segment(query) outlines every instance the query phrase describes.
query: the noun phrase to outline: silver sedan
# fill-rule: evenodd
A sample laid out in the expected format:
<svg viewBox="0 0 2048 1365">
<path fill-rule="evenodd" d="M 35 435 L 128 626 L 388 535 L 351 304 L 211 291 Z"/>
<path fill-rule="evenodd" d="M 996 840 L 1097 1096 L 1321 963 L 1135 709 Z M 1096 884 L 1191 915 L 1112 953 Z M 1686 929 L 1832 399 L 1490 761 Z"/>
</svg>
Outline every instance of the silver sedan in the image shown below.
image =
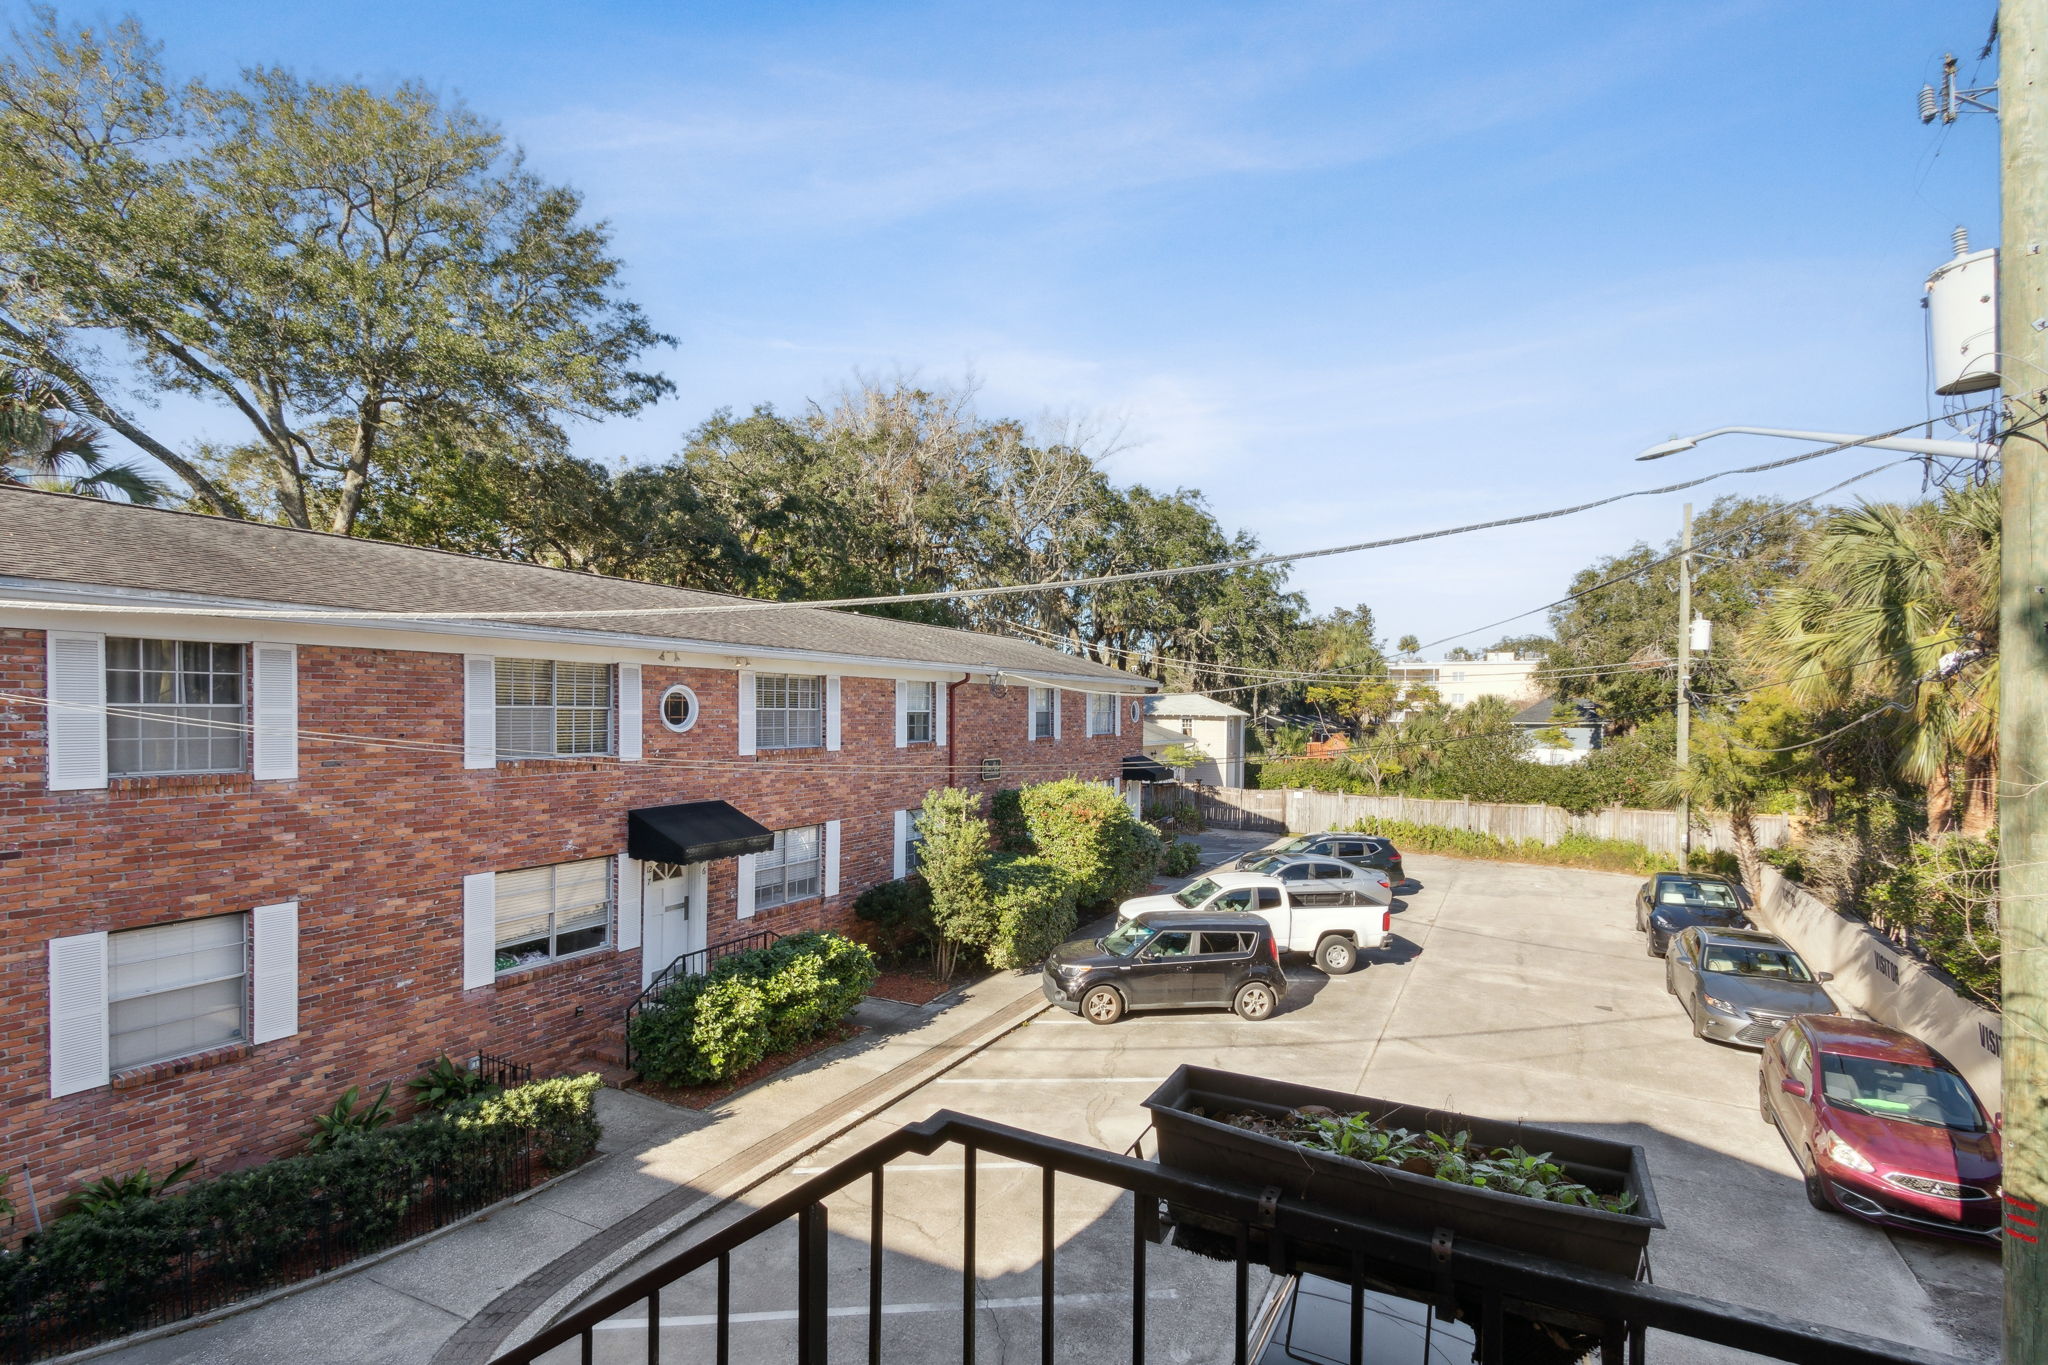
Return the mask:
<svg viewBox="0 0 2048 1365">
<path fill-rule="evenodd" d="M 1688 1013 L 1695 1035 L 1760 1050 L 1792 1016 L 1803 1014 L 1835 1014 L 1838 1008 L 1819 983 L 1832 979 L 1830 973 L 1813 973 L 1793 949 L 1769 934 L 1752 930 L 1722 929 L 1695 926 L 1677 935 L 1665 957 L 1666 984 Z"/>
</svg>

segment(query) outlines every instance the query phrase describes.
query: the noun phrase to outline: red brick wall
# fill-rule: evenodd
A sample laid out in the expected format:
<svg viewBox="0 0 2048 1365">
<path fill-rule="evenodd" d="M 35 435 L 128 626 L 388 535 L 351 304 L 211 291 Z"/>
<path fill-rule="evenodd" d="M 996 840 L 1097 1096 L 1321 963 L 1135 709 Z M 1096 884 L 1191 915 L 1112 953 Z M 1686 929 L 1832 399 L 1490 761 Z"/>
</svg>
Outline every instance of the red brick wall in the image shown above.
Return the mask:
<svg viewBox="0 0 2048 1365">
<path fill-rule="evenodd" d="M 1026 689 L 956 686 L 949 747 L 894 748 L 894 681 L 847 677 L 842 684 L 842 749 L 737 755 L 735 672 L 650 666 L 643 670 L 643 761 L 536 761 L 465 770 L 459 656 L 305 645 L 299 649 L 300 779 L 257 783 L 246 776 L 116 780 L 107 791 L 47 792 L 41 706 L 0 700 L 0 1142 L 0 1171 L 30 1167 L 45 1204 L 88 1178 L 196 1158 L 207 1173 L 285 1153 L 341 1089 L 403 1081 L 443 1051 L 460 1059 L 481 1048 L 558 1070 L 619 1033 L 622 1010 L 641 985 L 640 952 L 608 950 L 465 991 L 461 985 L 462 876 L 623 852 L 627 809 L 701 799 L 725 799 L 772 828 L 841 820 L 841 895 L 761 911 L 745 929 L 847 925 L 852 897 L 892 873 L 894 816 L 950 777 L 984 791 L 1067 772 L 1104 779 L 1136 744 L 1126 709 L 1124 737 L 1085 738 L 1085 697 L 1067 694 L 1061 743 L 1026 742 Z M 292 1038 L 118 1079 L 117 1085 L 54 1099 L 48 1096 L 47 939 L 249 909 L 286 899 L 300 903 L 300 1032 Z M 42 694 L 44 648 L 40 632 L 0 631 L 0 693 Z M 734 862 L 710 866 L 711 939 L 737 933 Z M 671 682 L 690 684 L 702 703 L 698 724 L 679 735 L 659 723 L 654 701 Z M 441 752 L 320 741 L 317 731 L 446 746 Z M 977 780 L 983 757 L 1003 760 L 999 782 Z"/>
</svg>

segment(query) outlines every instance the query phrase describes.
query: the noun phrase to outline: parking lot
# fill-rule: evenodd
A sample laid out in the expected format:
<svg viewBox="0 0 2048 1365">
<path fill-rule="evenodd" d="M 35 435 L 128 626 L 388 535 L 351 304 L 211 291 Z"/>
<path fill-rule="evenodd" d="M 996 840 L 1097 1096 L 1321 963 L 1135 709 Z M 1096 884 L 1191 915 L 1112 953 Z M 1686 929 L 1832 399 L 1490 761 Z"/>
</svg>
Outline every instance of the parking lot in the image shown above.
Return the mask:
<svg viewBox="0 0 2048 1365">
<path fill-rule="evenodd" d="M 1290 965 L 1290 994 L 1274 1019 L 1248 1024 L 1223 1011 L 1140 1014 L 1104 1028 L 1052 1009 L 864 1123 L 748 1197 L 763 1200 L 899 1125 L 948 1108 L 1120 1152 L 1148 1126 L 1140 1100 L 1182 1061 L 1229 1068 L 1379 1097 L 1561 1127 L 1644 1146 L 1667 1226 L 1650 1244 L 1655 1279 L 1696 1293 L 1973 1358 L 1996 1359 L 1998 1268 L 1995 1252 L 1889 1235 L 1807 1206 L 1791 1157 L 1757 1110 L 1756 1054 L 1695 1040 L 1631 924 L 1632 876 L 1410 855 L 1410 882 L 1396 902 L 1396 943 L 1350 976 L 1329 978 L 1304 963 Z M 962 1175 L 957 1151 L 892 1167 L 885 1227 L 886 1358 L 957 1358 Z M 977 1177 L 980 1360 L 1037 1360 L 1038 1175 L 984 1160 Z M 1073 1184 L 1058 1209 L 1060 1326 L 1077 1359 L 1128 1352 L 1129 1202 Z M 1173 1361 L 1229 1360 L 1229 1268 L 1169 1249 L 1151 1253 L 1148 1356 Z M 790 1359 L 792 1232 L 734 1260 L 735 1359 Z M 866 1331 L 866 1194 L 850 1190 L 831 1201 L 833 1327 L 857 1360 Z M 664 1358 L 684 1358 L 709 1345 L 709 1282 L 675 1287 L 663 1298 Z M 1747 1358 L 1715 1348 L 1652 1337 L 1658 1362 Z M 621 1359 L 641 1349 L 638 1331 L 600 1334 L 601 1358 Z M 1259 841 L 1209 839 L 1217 857 Z"/>
</svg>

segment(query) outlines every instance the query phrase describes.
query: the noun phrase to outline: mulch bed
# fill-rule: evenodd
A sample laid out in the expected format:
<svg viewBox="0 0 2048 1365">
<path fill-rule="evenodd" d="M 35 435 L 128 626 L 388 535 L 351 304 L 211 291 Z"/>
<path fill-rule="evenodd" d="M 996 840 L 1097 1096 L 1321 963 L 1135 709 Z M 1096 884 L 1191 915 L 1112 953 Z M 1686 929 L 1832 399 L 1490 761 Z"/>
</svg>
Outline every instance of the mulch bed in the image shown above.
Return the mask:
<svg viewBox="0 0 2048 1365">
<path fill-rule="evenodd" d="M 665 1086 L 643 1076 L 632 1083 L 630 1088 L 663 1102 L 690 1109 L 704 1109 L 720 1102 L 736 1092 L 789 1067 L 821 1051 L 855 1037 L 866 1031 L 860 1025 L 843 1024 L 834 1030 L 797 1048 L 769 1056 L 731 1080 L 714 1085 L 687 1087 Z"/>
<path fill-rule="evenodd" d="M 958 978 L 954 981 L 940 982 L 927 971 L 914 968 L 894 968 L 882 971 L 867 993 L 871 997 L 909 1005 L 922 1006 L 961 985 L 968 984 L 973 978 Z"/>
</svg>

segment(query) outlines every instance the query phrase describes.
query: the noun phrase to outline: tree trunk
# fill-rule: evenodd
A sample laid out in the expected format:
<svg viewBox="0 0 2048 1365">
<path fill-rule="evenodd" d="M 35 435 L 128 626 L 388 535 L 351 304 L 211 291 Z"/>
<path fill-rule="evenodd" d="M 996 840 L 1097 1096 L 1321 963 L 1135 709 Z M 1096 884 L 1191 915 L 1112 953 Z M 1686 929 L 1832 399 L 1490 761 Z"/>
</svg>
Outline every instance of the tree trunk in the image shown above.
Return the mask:
<svg viewBox="0 0 2048 1365">
<path fill-rule="evenodd" d="M 1964 768 L 1963 808 L 1960 827 L 1963 836 L 1982 839 L 1994 829 L 1997 817 L 1996 760 L 1988 755 L 1967 758 Z"/>
<path fill-rule="evenodd" d="M 1731 811 L 1729 817 L 1732 836 L 1736 846 L 1736 854 L 1743 883 L 1755 898 L 1761 898 L 1761 875 L 1762 861 L 1759 855 L 1754 825 L 1750 812 L 1746 810 Z"/>
<path fill-rule="evenodd" d="M 1954 827 L 1954 789 L 1946 764 L 1936 766 L 1926 785 L 1926 808 L 1928 832 L 1930 836 L 1945 832 Z"/>
</svg>

